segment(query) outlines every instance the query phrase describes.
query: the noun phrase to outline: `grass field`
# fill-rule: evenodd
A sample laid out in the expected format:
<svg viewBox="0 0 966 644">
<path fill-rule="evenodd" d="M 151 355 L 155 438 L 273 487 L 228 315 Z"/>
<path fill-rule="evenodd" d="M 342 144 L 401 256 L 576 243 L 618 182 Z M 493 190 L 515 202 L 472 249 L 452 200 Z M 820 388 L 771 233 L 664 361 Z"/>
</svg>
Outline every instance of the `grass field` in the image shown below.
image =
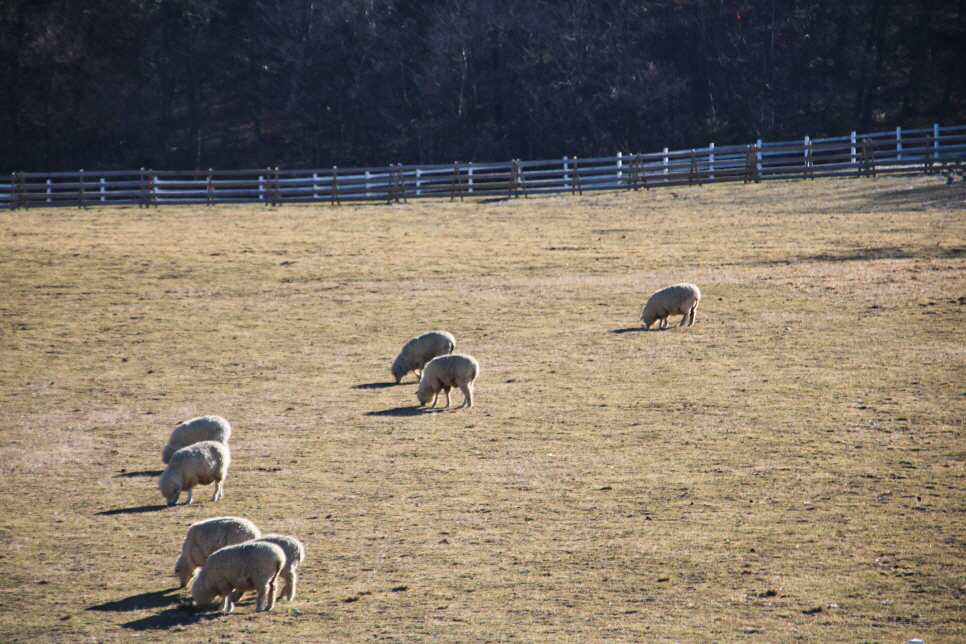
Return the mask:
<svg viewBox="0 0 966 644">
<path fill-rule="evenodd" d="M 966 182 L 936 175 L 702 187 L 505 200 L 347 206 L 106 208 L 0 212 L 0 604 L 0 642 L 656 642 L 902 642 L 917 636 L 930 644 L 966 642 Z M 308 550 L 295 601 L 258 614 L 249 595 L 231 615 L 192 610 L 172 571 L 183 537 L 191 522 L 220 515 L 247 516 L 263 529 L 302 538 Z M 194 504 L 166 508 L 157 489 L 161 448 L 177 422 L 206 412 L 224 415 L 233 425 L 231 466 L 222 501 L 211 503 L 211 486 L 196 489 Z M 417 409 L 413 375 L 394 386 L 388 367 L 406 339 L 432 329 L 448 329 L 481 365 L 474 409 Z M 697 283 L 703 294 L 694 327 L 644 332 L 639 313 L 650 292 L 680 280 Z"/>
</svg>

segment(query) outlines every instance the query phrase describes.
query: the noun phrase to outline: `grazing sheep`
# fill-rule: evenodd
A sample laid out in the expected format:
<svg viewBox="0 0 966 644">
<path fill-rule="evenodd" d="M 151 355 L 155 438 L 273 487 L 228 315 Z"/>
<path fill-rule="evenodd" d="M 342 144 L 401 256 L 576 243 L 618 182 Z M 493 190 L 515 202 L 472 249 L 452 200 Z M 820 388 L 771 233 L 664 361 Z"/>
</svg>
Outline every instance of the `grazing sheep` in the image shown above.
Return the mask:
<svg viewBox="0 0 966 644">
<path fill-rule="evenodd" d="M 701 295 L 697 286 L 689 283 L 681 283 L 658 290 L 650 296 L 642 311 L 641 318 L 648 330 L 655 321 L 661 321 L 657 328 L 662 329 L 667 327 L 667 319 L 669 315 L 682 314 L 682 318 L 679 326 L 684 326 L 686 320 L 689 326 L 693 325 L 696 311 Z"/>
<path fill-rule="evenodd" d="M 202 441 L 208 440 L 217 441 L 228 444 L 231 433 L 231 426 L 227 420 L 219 416 L 209 415 L 185 421 L 177 426 L 172 432 L 167 443 L 163 448 L 161 457 L 163 463 L 167 464 L 174 453 L 183 447 Z"/>
<path fill-rule="evenodd" d="M 455 338 L 451 333 L 444 331 L 433 331 L 411 339 L 406 343 L 392 364 L 391 371 L 397 383 L 410 371 L 415 371 L 418 379 L 420 376 L 420 372 L 429 361 L 438 356 L 451 354 L 455 348 Z"/>
<path fill-rule="evenodd" d="M 450 388 L 459 387 L 464 396 L 464 401 L 462 406 L 473 407 L 473 387 L 480 370 L 478 361 L 471 356 L 459 354 L 436 357 L 426 365 L 421 376 L 416 394 L 420 405 L 426 405 L 432 397 L 432 407 L 435 408 L 439 391 L 444 391 L 446 395 L 446 407 L 450 407 Z"/>
<path fill-rule="evenodd" d="M 186 588 L 198 568 L 202 567 L 210 555 L 221 548 L 259 538 L 262 534 L 256 525 L 247 519 L 236 517 L 219 517 L 196 522 L 190 526 L 182 544 L 181 551 L 175 565 L 175 573 L 179 578 L 181 588 Z"/>
<path fill-rule="evenodd" d="M 187 489 L 188 495 L 186 503 L 192 503 L 192 487 L 216 483 L 212 501 L 217 501 L 223 497 L 223 485 L 231 459 L 227 445 L 217 441 L 202 441 L 176 451 L 159 479 L 159 489 L 169 505 L 175 505 L 181 492 Z"/>
<path fill-rule="evenodd" d="M 245 543 L 224 547 L 211 554 L 198 574 L 192 586 L 192 598 L 198 608 L 209 608 L 219 604 L 222 612 L 232 612 L 234 608 L 233 594 L 237 592 L 253 591 L 257 592 L 256 611 L 271 610 L 275 606 L 278 576 L 286 562 L 285 553 L 279 546 L 269 542 L 249 541 Z"/>
<path fill-rule="evenodd" d="M 305 560 L 305 552 L 304 545 L 298 540 L 292 537 L 275 534 L 268 534 L 260 537 L 255 541 L 272 543 L 278 546 L 285 552 L 286 562 L 279 575 L 279 580 L 285 582 L 278 594 L 291 602 L 294 598 L 296 593 L 297 575 L 297 567 Z M 239 590 L 233 593 L 232 601 L 237 603 L 244 592 Z"/>
</svg>

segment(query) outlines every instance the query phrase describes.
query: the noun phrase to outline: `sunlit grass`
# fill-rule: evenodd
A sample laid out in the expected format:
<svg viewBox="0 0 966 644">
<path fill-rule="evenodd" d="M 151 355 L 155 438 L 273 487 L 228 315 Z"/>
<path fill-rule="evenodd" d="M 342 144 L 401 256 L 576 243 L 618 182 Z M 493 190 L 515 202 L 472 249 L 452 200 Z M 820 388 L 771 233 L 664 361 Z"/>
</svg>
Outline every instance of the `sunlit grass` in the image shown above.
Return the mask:
<svg viewBox="0 0 966 644">
<path fill-rule="evenodd" d="M 199 637 L 318 641 L 714 642 L 957 640 L 965 636 L 962 619 L 966 444 L 963 433 L 966 362 L 966 189 L 931 176 L 886 179 L 795 182 L 505 200 L 329 207 L 244 207 L 22 211 L 0 215 L 0 472 L 5 494 L 0 563 L 10 601 L 0 613 L 0 639 L 39 641 L 197 641 Z M 225 618 L 179 609 L 172 566 L 189 523 L 221 514 L 247 516 L 264 530 L 298 535 L 309 549 L 295 602 L 256 616 L 249 601 Z M 220 503 L 203 487 L 194 505 L 164 508 L 156 484 L 161 448 L 175 423 L 205 413 L 221 413 L 233 423 L 232 465 Z M 402 343 L 417 333 L 439 328 L 455 333 L 458 349 L 481 361 L 473 410 L 419 411 L 412 376 L 393 386 L 388 367 Z M 652 290 L 686 279 L 703 292 L 694 327 L 644 333 L 638 316 Z"/>
</svg>

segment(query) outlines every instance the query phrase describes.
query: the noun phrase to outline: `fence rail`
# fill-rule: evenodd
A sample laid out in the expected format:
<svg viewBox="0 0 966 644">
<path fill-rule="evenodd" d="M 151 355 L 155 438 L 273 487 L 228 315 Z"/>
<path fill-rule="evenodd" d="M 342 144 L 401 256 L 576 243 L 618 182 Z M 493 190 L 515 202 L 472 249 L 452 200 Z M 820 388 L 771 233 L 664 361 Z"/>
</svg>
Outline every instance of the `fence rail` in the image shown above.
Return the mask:
<svg viewBox="0 0 966 644">
<path fill-rule="evenodd" d="M 902 130 L 835 138 L 729 146 L 635 154 L 619 154 L 613 157 L 441 165 L 312 170 L 168 171 L 139 170 L 129 171 L 35 173 L 21 172 L 10 175 L 9 182 L 0 183 L 0 208 L 114 205 L 156 206 L 166 204 L 262 203 L 269 205 L 306 202 L 401 201 L 412 198 L 516 197 L 548 193 L 651 188 L 739 181 L 748 183 L 766 180 L 844 176 L 858 177 L 889 173 L 932 172 L 966 163 L 966 126 L 936 127 L 930 129 Z"/>
</svg>

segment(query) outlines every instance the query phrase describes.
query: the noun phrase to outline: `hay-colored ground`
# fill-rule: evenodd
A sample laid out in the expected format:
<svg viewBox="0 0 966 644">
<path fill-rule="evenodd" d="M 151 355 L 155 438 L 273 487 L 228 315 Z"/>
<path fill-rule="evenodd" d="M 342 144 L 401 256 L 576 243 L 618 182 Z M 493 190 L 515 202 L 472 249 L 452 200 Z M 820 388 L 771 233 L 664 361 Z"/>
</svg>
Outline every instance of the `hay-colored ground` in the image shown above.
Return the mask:
<svg viewBox="0 0 966 644">
<path fill-rule="evenodd" d="M 328 207 L 197 207 L 0 211 L 0 642 L 363 642 L 846 642 L 966 642 L 966 182 L 918 176 L 738 185 L 506 200 Z M 185 530 L 194 520 L 240 514 L 268 530 L 300 537 L 309 550 L 295 601 L 256 615 L 251 596 L 231 616 L 187 609 L 172 570 Z M 204 413 L 224 414 L 235 426 L 225 499 L 210 503 L 211 487 L 198 488 L 194 505 L 165 508 L 156 489 L 161 447 L 177 421 Z M 390 387 L 389 364 L 408 337 L 436 328 L 449 329 L 482 366 L 474 410 L 416 410 L 414 376 Z M 704 293 L 693 328 L 643 333 L 637 320 L 648 293 L 678 280 L 696 282 Z"/>
</svg>

